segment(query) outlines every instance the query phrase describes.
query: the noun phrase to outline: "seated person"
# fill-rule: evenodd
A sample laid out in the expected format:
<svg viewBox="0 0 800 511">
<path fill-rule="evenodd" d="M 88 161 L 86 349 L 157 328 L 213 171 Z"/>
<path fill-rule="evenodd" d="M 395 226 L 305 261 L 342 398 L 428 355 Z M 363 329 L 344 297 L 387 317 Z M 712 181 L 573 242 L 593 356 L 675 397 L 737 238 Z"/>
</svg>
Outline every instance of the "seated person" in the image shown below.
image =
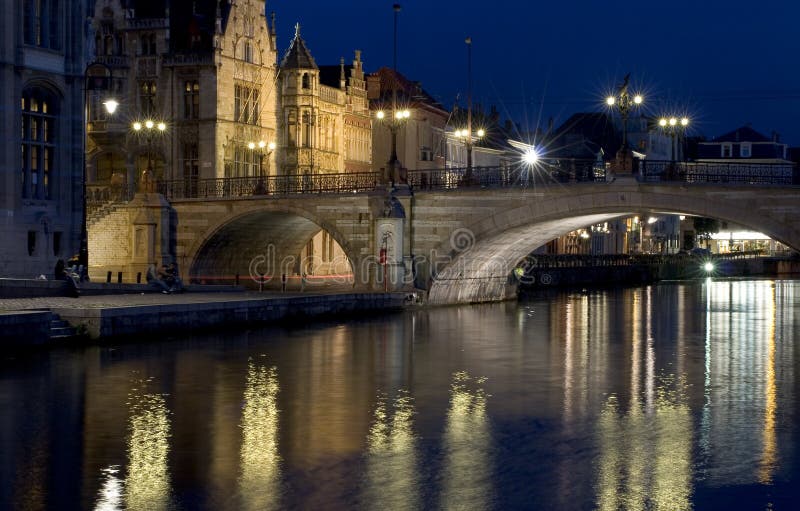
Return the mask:
<svg viewBox="0 0 800 511">
<path fill-rule="evenodd" d="M 164 280 L 169 287 L 170 292 L 175 292 L 182 291 L 183 287 L 182 282 L 179 276 L 178 270 L 176 264 L 173 262 L 168 265 L 164 271 Z"/>
<path fill-rule="evenodd" d="M 169 294 L 169 287 L 165 281 L 162 276 L 163 272 L 156 273 L 155 264 L 150 264 L 147 271 L 146 276 L 146 280 L 149 285 L 160 291 L 164 294 Z"/>
</svg>

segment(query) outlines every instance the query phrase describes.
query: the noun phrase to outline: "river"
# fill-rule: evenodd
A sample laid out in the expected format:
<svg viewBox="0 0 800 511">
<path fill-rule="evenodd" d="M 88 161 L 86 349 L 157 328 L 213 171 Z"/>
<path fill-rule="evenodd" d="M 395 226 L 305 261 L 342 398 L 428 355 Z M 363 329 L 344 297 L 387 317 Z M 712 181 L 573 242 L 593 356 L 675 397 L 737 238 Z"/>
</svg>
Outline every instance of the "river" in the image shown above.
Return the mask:
<svg viewBox="0 0 800 511">
<path fill-rule="evenodd" d="M 656 509 L 786 509 L 800 501 L 797 413 L 800 366 L 800 280 L 697 280 L 621 289 L 555 292 L 518 302 L 411 310 L 405 312 L 228 333 L 215 332 L 4 356 L 0 366 L 0 505 L 9 509 L 472 509 Z"/>
</svg>

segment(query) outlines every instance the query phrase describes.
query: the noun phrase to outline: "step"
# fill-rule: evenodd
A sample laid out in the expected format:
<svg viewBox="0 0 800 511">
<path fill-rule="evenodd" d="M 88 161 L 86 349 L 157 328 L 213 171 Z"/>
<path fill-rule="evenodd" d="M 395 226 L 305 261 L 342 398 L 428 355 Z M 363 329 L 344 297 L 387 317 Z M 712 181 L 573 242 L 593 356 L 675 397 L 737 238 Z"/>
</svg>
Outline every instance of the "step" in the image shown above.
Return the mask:
<svg viewBox="0 0 800 511">
<path fill-rule="evenodd" d="M 76 329 L 69 325 L 68 321 L 62 320 L 56 313 L 52 313 L 50 325 L 50 340 L 66 340 L 75 337 L 77 333 Z"/>
</svg>

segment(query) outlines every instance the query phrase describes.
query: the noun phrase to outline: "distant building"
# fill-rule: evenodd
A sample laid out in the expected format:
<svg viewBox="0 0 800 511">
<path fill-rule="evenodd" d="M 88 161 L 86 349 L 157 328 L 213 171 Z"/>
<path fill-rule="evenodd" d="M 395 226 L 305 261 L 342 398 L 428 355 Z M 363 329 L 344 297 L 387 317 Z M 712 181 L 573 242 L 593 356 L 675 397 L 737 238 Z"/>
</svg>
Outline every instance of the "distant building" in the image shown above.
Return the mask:
<svg viewBox="0 0 800 511">
<path fill-rule="evenodd" d="M 407 109 L 411 112 L 409 119 L 399 125 L 396 138 L 398 160 L 406 169 L 429 169 L 444 168 L 447 159 L 445 134 L 448 127 L 449 113 L 444 107 L 422 88 L 420 84 L 411 80 L 389 68 L 384 67 L 367 76 L 367 88 L 373 120 L 372 145 L 372 160 L 373 170 L 378 171 L 385 167 L 391 156 L 391 131 L 386 123 L 391 122 L 391 117 L 393 90 L 396 89 L 397 99 L 397 109 Z M 386 115 L 383 122 L 375 120 L 377 111 L 384 111 Z"/>
<path fill-rule="evenodd" d="M 699 142 L 698 147 L 698 161 L 718 161 L 722 162 L 745 161 L 756 163 L 786 163 L 788 154 L 788 145 L 781 143 L 776 133 L 770 138 L 758 132 L 748 125 L 747 125 L 705 142 Z"/>
<path fill-rule="evenodd" d="M 36 2 L 14 0 L 4 3 L 4 12 L 0 24 L 3 42 L 0 46 L 0 131 L 0 242 L 0 277 L 34 278 L 42 274 L 51 280 L 57 259 L 66 259 L 79 252 L 82 220 L 83 190 L 82 185 L 83 163 L 84 73 L 86 65 L 87 2 L 80 0 L 41 0 Z"/>
</svg>

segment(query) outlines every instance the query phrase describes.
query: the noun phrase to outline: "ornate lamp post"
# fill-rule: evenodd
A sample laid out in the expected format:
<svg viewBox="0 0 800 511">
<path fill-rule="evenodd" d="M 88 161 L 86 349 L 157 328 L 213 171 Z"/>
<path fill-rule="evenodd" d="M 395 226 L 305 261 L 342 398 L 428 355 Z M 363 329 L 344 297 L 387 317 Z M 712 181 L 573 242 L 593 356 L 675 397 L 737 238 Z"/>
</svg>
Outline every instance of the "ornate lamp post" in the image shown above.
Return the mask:
<svg viewBox="0 0 800 511">
<path fill-rule="evenodd" d="M 639 107 L 643 102 L 643 96 L 639 94 L 630 95 L 629 89 L 629 84 L 630 74 L 625 76 L 623 83 L 619 88 L 617 94 L 606 97 L 606 106 L 618 110 L 622 123 L 622 145 L 617 155 L 618 161 L 622 156 L 623 165 L 625 168 L 619 170 L 632 170 L 632 168 L 628 168 L 628 162 L 632 163 L 628 155 L 629 151 L 627 143 L 627 127 L 629 115 L 632 110 Z"/>
<path fill-rule="evenodd" d="M 473 133 L 472 126 L 472 77 L 471 52 L 472 42 L 471 37 L 467 37 L 465 41 L 467 49 L 467 126 L 465 130 L 456 131 L 456 136 L 464 138 L 467 155 L 467 165 L 465 175 L 465 180 L 469 183 L 473 180 L 472 169 L 472 154 L 473 146 L 476 134 L 478 139 L 482 138 L 485 134 L 484 130 L 480 129 L 475 133 Z"/>
<path fill-rule="evenodd" d="M 407 110 L 398 110 L 397 101 L 397 37 L 398 15 L 401 9 L 400 4 L 393 4 L 394 16 L 393 59 L 392 94 L 391 119 L 386 122 L 390 130 L 391 138 L 391 153 L 389 161 L 387 163 L 387 174 L 384 178 L 384 182 L 390 182 L 399 183 L 400 179 L 399 172 L 401 164 L 397 156 L 397 132 L 401 123 L 410 117 L 410 112 Z M 382 111 L 378 111 L 376 116 L 381 122 L 385 119 L 386 113 Z"/>
<path fill-rule="evenodd" d="M 89 125 L 91 121 L 91 108 L 89 98 L 89 91 L 100 91 L 107 93 L 102 102 L 105 110 L 109 115 L 114 114 L 119 104 L 109 93 L 113 92 L 113 70 L 105 64 L 100 62 L 92 62 L 87 65 L 84 74 L 84 111 L 85 115 L 84 126 L 84 139 L 82 177 L 82 217 L 79 253 L 79 264 L 88 275 L 88 226 L 87 197 L 88 189 L 87 177 Z"/>
<path fill-rule="evenodd" d="M 166 125 L 163 121 L 157 122 L 151 119 L 146 119 L 144 123 L 137 121 L 132 124 L 134 132 L 144 135 L 147 149 L 147 167 L 142 173 L 139 188 L 139 192 L 154 192 L 155 177 L 153 155 L 153 140 L 155 135 L 166 132 Z"/>
<path fill-rule="evenodd" d="M 673 163 L 676 161 L 677 153 L 676 138 L 679 140 L 687 128 L 690 122 L 688 118 L 684 117 L 680 119 L 673 117 L 668 118 L 661 118 L 658 123 L 661 129 L 671 137 L 671 147 L 670 158 Z"/>
</svg>

